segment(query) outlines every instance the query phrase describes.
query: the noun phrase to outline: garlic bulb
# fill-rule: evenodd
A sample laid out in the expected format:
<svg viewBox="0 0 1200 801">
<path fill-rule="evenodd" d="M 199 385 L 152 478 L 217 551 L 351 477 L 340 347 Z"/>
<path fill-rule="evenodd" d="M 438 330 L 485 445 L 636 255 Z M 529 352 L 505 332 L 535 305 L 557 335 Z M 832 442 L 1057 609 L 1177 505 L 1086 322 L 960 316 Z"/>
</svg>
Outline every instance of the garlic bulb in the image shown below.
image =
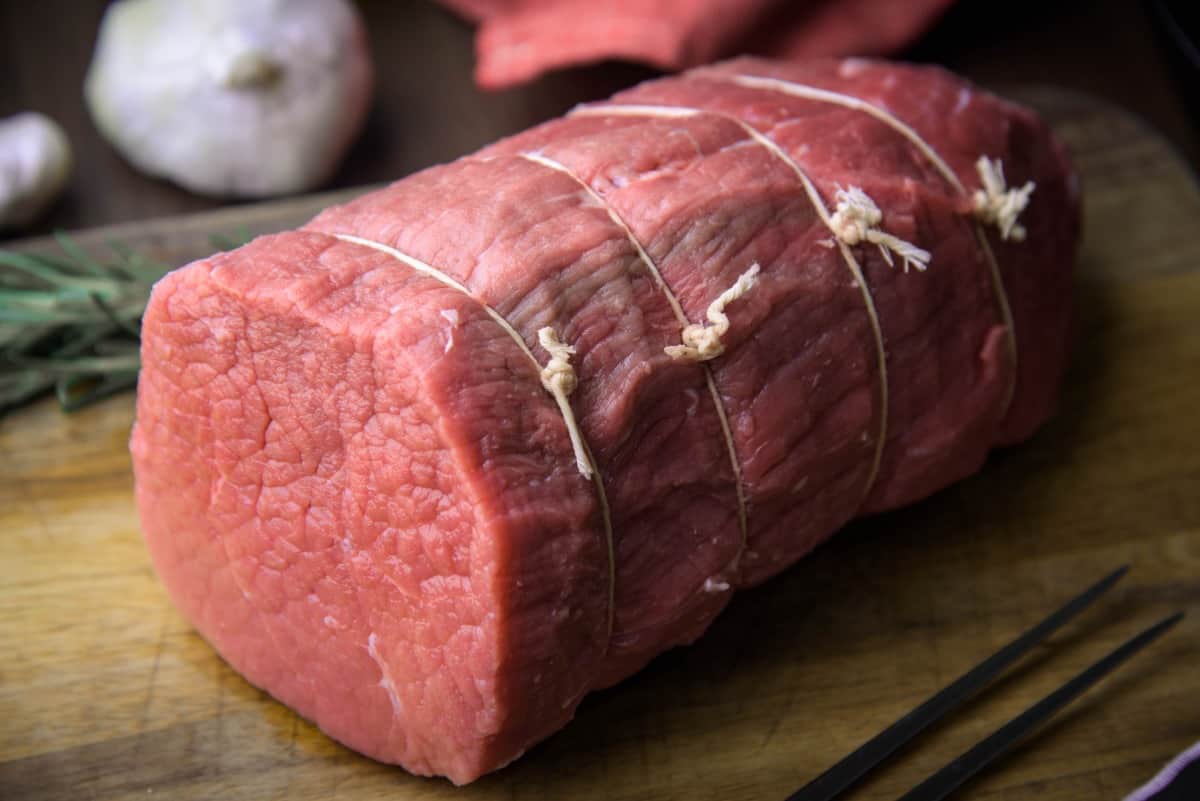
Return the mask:
<svg viewBox="0 0 1200 801">
<path fill-rule="evenodd" d="M 364 122 L 373 77 L 363 26 L 355 8 L 345 0 L 117 0 L 105 13 L 84 91 L 95 122 L 106 138 L 136 167 L 202 194 L 256 197 L 290 193 L 312 188 L 330 175 Z"/>
<path fill-rule="evenodd" d="M 71 168 L 72 161 L 70 145 L 63 131 L 54 121 L 39 113 L 25 112 L 0 120 L 0 228 L 20 227 L 32 222 L 60 194 Z"/>
</svg>

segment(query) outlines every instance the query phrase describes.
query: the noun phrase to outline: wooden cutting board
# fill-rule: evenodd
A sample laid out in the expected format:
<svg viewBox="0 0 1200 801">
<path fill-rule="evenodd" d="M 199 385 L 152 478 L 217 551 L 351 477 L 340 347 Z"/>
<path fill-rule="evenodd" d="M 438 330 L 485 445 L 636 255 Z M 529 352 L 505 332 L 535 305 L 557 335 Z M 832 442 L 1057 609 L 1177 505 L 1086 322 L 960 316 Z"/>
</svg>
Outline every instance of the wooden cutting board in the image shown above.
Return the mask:
<svg viewBox="0 0 1200 801">
<path fill-rule="evenodd" d="M 907 510 L 856 523 L 783 576 L 738 598 L 697 645 L 667 654 L 630 681 L 586 700 L 572 725 L 504 770 L 462 790 L 366 760 L 332 742 L 230 670 L 175 612 L 152 571 L 138 534 L 127 445 L 134 399 L 127 395 L 68 417 L 47 401 L 0 421 L 0 798 L 7 799 L 597 799 L 778 800 L 1089 583 L 1125 561 L 1135 569 L 1117 590 L 947 724 L 939 726 L 851 798 L 891 799 L 1143 626 L 1179 608 L 1191 613 L 1179 627 L 960 794 L 966 799 L 1117 800 L 1200 736 L 1200 240 L 1200 191 L 1188 169 L 1158 136 L 1122 112 L 1086 98 L 1049 90 L 1023 91 L 1073 146 L 1086 183 L 1087 227 L 1080 269 L 1078 343 L 1060 413 L 1030 443 L 995 455 L 983 473 Z M 290 228 L 332 200 L 326 195 L 112 229 L 78 237 L 92 246 L 114 237 L 172 264 L 205 254 L 210 233 Z"/>
</svg>

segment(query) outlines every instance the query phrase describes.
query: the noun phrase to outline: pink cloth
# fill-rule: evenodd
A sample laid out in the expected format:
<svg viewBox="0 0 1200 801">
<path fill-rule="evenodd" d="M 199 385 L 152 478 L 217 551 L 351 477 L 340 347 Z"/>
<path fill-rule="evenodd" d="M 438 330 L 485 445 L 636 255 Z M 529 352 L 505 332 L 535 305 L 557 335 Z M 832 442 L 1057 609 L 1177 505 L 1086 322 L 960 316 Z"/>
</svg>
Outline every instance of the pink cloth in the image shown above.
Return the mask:
<svg viewBox="0 0 1200 801">
<path fill-rule="evenodd" d="M 481 87 L 498 90 L 528 81 L 548 70 L 612 58 L 643 62 L 665 70 L 684 69 L 742 51 L 788 59 L 824 56 L 890 54 L 910 42 L 936 20 L 954 0 L 676 0 L 440 0 L 445 5 L 480 26 L 476 36 L 477 63 L 475 77 Z"/>
</svg>

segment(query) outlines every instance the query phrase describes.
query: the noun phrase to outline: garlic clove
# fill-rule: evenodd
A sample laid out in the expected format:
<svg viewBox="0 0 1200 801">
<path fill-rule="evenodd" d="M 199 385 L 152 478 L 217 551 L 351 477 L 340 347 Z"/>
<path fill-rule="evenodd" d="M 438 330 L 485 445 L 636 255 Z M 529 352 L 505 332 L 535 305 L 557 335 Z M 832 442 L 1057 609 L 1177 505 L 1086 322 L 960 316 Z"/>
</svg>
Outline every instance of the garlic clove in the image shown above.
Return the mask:
<svg viewBox="0 0 1200 801">
<path fill-rule="evenodd" d="M 123 156 L 144 172 L 169 179 L 199 194 L 258 198 L 312 189 L 331 174 L 364 123 L 372 85 L 372 70 L 362 22 L 352 4 L 344 0 L 208 0 L 198 3 L 169 0 L 119 0 L 106 10 L 84 92 L 97 127 Z"/>
<path fill-rule="evenodd" d="M 33 222 L 61 193 L 72 167 L 72 154 L 68 139 L 58 124 L 44 115 L 34 112 L 25 112 L 0 120 L 0 228 L 18 228 Z"/>
</svg>

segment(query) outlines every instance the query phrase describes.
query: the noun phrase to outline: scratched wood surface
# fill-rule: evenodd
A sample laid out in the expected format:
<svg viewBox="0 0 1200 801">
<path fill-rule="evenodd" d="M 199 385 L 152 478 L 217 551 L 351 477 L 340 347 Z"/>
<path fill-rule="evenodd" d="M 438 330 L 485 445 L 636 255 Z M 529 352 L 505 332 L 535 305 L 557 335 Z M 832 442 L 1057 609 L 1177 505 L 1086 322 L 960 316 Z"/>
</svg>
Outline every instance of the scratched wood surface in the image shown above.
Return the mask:
<svg viewBox="0 0 1200 801">
<path fill-rule="evenodd" d="M 1189 169 L 1140 122 L 1086 98 L 1048 90 L 1023 90 L 1073 145 L 1086 182 L 1088 224 L 1080 269 L 1078 342 L 1060 414 L 1029 443 L 995 455 L 982 473 L 910 509 L 857 523 L 777 580 L 738 597 L 700 644 L 665 655 L 634 679 L 585 700 L 574 723 L 506 769 L 462 790 L 369 761 L 335 744 L 227 668 L 174 611 L 153 573 L 137 532 L 126 443 L 134 407 L 129 395 L 67 417 L 46 401 L 0 421 L 0 799 L 523 799 L 675 799 L 723 801 L 779 799 L 1107 570 L 1129 561 L 1135 570 L 1116 591 L 985 694 L 850 797 L 889 800 L 1143 626 L 1178 608 L 1191 612 L 1178 629 L 1078 703 L 999 766 L 967 786 L 964 799 L 1117 800 L 1200 735 L 1200 251 L 1200 192 Z M 282 228 L 297 224 L 330 200 L 321 196 L 81 235 L 92 246 L 115 236 L 173 264 L 204 253 L 209 233 Z"/>
</svg>

